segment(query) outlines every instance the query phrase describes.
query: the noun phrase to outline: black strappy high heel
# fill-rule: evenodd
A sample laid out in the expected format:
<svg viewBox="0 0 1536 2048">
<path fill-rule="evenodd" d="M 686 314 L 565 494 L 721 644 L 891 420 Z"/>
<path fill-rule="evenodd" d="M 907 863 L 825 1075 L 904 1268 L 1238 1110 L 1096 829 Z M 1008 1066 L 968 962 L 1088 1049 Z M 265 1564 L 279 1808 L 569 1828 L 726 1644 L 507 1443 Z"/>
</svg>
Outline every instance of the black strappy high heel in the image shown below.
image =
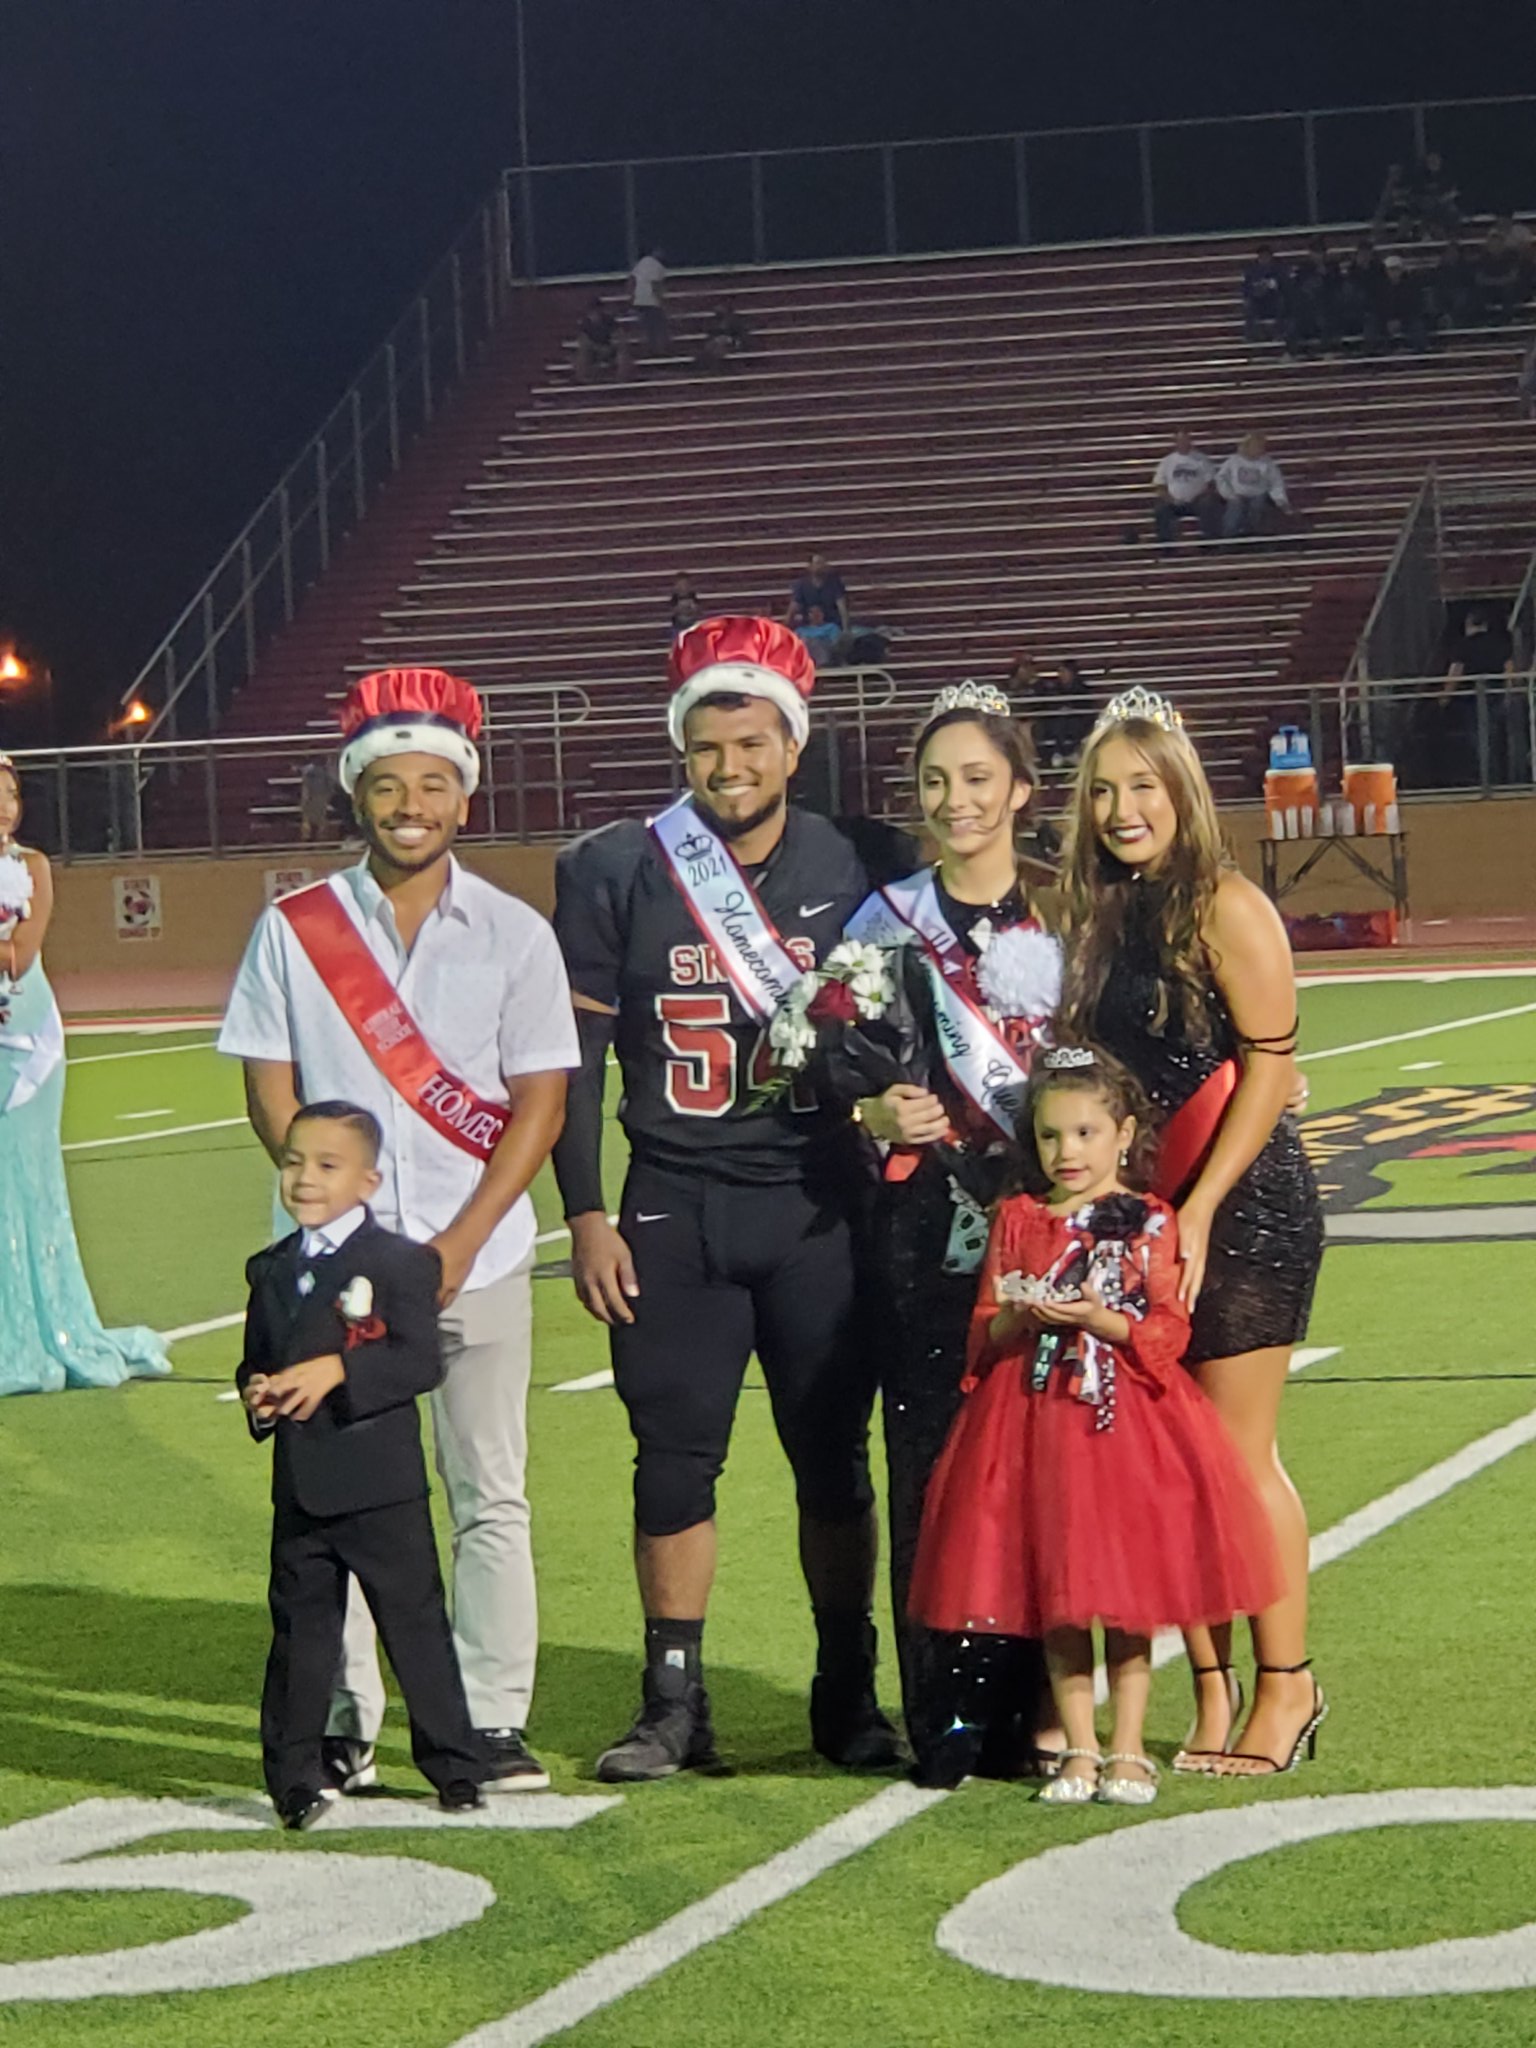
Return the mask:
<svg viewBox="0 0 1536 2048">
<path fill-rule="evenodd" d="M 1245 1703 L 1243 1686 L 1232 1665 L 1219 1663 L 1211 1666 L 1190 1668 L 1194 1678 L 1220 1673 L 1225 1676 L 1230 1715 L 1227 1742 L 1221 1750 L 1192 1750 L 1187 1746 L 1198 1723 L 1198 1713 L 1185 1742 L 1172 1759 L 1171 1768 L 1175 1773 L 1195 1775 L 1211 1775 L 1214 1761 L 1231 1753 L 1231 1745 L 1236 1736 Z"/>
<path fill-rule="evenodd" d="M 1315 1759 L 1318 1731 L 1330 1708 L 1322 1686 L 1313 1678 L 1313 1710 L 1298 1734 L 1289 1755 L 1284 1761 L 1259 1753 L 1243 1751 L 1229 1751 L 1226 1756 L 1232 1761 L 1251 1762 L 1264 1768 L 1252 1772 L 1224 1771 L 1217 1767 L 1215 1774 L 1226 1778 L 1259 1777 L 1292 1772 L 1299 1767 L 1304 1750 L 1308 1761 Z M 1311 1670 L 1311 1658 L 1287 1668 L 1257 1664 L 1255 1674 L 1290 1675 Z"/>
</svg>

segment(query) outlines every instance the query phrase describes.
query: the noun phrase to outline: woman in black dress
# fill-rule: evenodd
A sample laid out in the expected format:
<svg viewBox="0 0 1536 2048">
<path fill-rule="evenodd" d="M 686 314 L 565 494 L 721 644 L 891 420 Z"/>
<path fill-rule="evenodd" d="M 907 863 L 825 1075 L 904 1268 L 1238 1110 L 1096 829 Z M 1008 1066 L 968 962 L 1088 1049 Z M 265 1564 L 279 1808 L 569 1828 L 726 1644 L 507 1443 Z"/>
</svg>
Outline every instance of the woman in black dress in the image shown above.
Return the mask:
<svg viewBox="0 0 1536 2048">
<path fill-rule="evenodd" d="M 1019 1091 L 1060 985 L 1060 947 L 1044 928 L 1020 871 L 1015 842 L 1035 783 L 1028 747 L 1000 691 L 969 683 L 942 692 L 916 741 L 916 777 L 925 822 L 939 848 L 939 863 L 875 894 L 850 923 L 848 936 L 898 951 L 898 978 L 916 1049 L 904 1080 L 859 1105 L 867 1135 L 887 1147 L 869 1251 L 873 1338 L 878 1348 L 888 1469 L 892 1592 L 906 1721 L 919 1782 L 951 1785 L 972 1770 L 1010 1776 L 1037 1769 L 1056 1742 L 1039 1646 L 1005 1638 L 939 1636 L 907 1617 L 907 1599 L 927 1482 L 958 1407 L 969 1324 L 992 1203 L 1006 1171 Z M 939 1021 L 941 1007 L 971 1051 L 946 1063 Z"/>
<path fill-rule="evenodd" d="M 1306 1655 L 1308 1537 L 1304 1509 L 1279 1457 L 1275 1430 L 1294 1345 L 1304 1333 L 1324 1244 L 1318 1194 L 1288 1104 L 1294 1096 L 1297 1005 L 1289 941 L 1274 905 L 1223 855 L 1214 803 L 1196 752 L 1167 701 L 1137 689 L 1112 703 L 1090 737 L 1077 777 L 1066 872 L 1069 929 L 1065 1027 L 1114 1053 L 1165 1115 L 1159 1191 L 1177 1204 L 1185 1297 L 1194 1306 L 1189 1365 L 1217 1406 L 1259 1485 L 1281 1551 L 1288 1591 L 1253 1622 L 1257 1675 L 1251 1713 L 1238 1738 L 1242 1696 L 1232 1673 L 1230 1630 L 1194 1631 L 1187 1640 L 1196 1684 L 1196 1725 L 1175 1767 L 1232 1776 L 1291 1769 L 1311 1747 L 1327 1707 Z"/>
</svg>

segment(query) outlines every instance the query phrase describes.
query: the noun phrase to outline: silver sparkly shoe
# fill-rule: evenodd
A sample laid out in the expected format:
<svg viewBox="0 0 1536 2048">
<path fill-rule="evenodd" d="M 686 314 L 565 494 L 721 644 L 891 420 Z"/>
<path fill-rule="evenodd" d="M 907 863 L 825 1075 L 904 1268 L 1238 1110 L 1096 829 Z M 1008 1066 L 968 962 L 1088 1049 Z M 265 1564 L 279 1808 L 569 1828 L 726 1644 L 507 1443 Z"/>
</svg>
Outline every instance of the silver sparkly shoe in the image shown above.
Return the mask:
<svg viewBox="0 0 1536 2048">
<path fill-rule="evenodd" d="M 1096 1796 L 1100 1803 L 1139 1807 L 1150 1805 L 1158 1796 L 1158 1767 L 1152 1759 L 1135 1753 L 1110 1752 L 1104 1756 Z M 1109 1767 L 1117 1764 L 1135 1764 L 1150 1774 L 1146 1779 L 1116 1776 Z"/>
<path fill-rule="evenodd" d="M 1105 1761 L 1099 1752 L 1069 1747 L 1060 1752 L 1058 1770 L 1041 1788 L 1036 1797 L 1041 1802 L 1060 1805 L 1076 1805 L 1092 1803 L 1096 1796 L 1100 1781 L 1098 1773 Z M 1094 1776 L 1067 1776 L 1063 1774 L 1066 1764 L 1073 1759 L 1089 1759 L 1096 1767 Z"/>
</svg>

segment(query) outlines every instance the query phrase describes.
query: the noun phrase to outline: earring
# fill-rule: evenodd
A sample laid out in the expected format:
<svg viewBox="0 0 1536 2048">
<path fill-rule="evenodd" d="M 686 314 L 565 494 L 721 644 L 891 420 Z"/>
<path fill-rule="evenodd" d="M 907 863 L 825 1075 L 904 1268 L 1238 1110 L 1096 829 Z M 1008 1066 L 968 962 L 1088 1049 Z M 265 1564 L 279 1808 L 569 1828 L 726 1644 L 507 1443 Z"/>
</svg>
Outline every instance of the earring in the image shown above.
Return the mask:
<svg viewBox="0 0 1536 2048">
<path fill-rule="evenodd" d="M 1128 1147 L 1121 1150 L 1119 1156 L 1119 1165 L 1123 1168 L 1128 1164 L 1129 1152 Z"/>
</svg>

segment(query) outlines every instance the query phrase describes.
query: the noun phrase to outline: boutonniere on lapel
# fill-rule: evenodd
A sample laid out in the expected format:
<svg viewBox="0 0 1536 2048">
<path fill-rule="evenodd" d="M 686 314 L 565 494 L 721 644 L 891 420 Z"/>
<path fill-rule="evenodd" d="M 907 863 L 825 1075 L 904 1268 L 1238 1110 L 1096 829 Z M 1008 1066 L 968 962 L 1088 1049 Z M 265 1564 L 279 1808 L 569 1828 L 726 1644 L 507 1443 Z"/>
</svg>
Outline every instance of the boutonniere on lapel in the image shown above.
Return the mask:
<svg viewBox="0 0 1536 2048">
<path fill-rule="evenodd" d="M 345 1348 L 350 1350 L 363 1343 L 380 1339 L 387 1335 L 387 1329 L 382 1320 L 373 1314 L 373 1288 L 371 1280 L 366 1275 L 357 1275 L 348 1283 L 335 1304 L 346 1325 Z"/>
</svg>

